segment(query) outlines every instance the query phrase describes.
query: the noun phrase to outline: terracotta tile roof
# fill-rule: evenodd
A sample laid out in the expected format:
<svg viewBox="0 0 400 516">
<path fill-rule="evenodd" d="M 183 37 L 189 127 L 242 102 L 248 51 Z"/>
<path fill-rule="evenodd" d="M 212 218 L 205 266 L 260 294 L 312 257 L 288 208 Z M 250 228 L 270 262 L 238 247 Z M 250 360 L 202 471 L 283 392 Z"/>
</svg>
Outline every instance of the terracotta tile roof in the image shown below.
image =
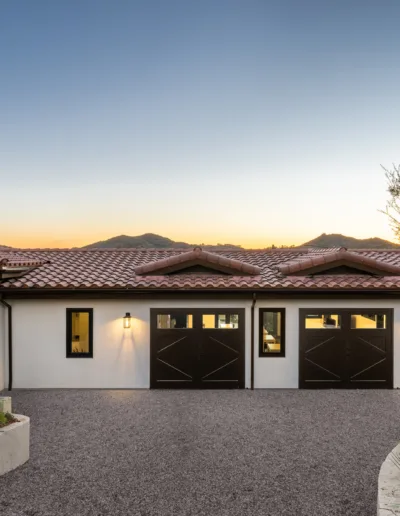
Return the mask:
<svg viewBox="0 0 400 516">
<path fill-rule="evenodd" d="M 84 249 L 58 250 L 45 249 L 19 250 L 0 250 L 0 260 L 6 258 L 9 263 L 42 263 L 18 278 L 7 279 L 0 282 L 0 291 L 26 290 L 77 289 L 143 289 L 189 290 L 248 289 L 252 290 L 269 289 L 323 290 L 330 289 L 375 289 L 400 290 L 400 276 L 372 276 L 368 274 L 302 276 L 286 275 L 281 272 L 280 267 L 288 263 L 308 261 L 319 256 L 325 257 L 336 250 L 293 248 L 272 250 L 230 250 L 216 251 L 212 253 L 228 260 L 241 262 L 260 269 L 260 274 L 244 276 L 240 275 L 192 274 L 182 273 L 170 275 L 153 275 L 137 274 L 137 268 L 157 261 L 178 257 L 187 252 L 187 249 Z M 400 266 L 400 252 L 396 250 L 353 250 L 350 254 L 356 254 L 360 260 L 365 258 L 374 260 L 388 267 L 393 266 L 392 273 Z"/>
<path fill-rule="evenodd" d="M 229 258 L 220 254 L 205 251 L 198 247 L 190 251 L 142 265 L 135 268 L 136 275 L 153 275 L 157 273 L 162 274 L 166 274 L 179 271 L 192 266 L 199 265 L 218 271 L 225 273 L 229 273 L 237 275 L 257 275 L 261 273 L 261 268 L 257 266 L 242 262 L 236 259 Z"/>
<path fill-rule="evenodd" d="M 2 257 L 0 254 L 0 267 L 5 267 L 9 268 L 18 267 L 34 267 L 43 265 L 46 262 L 42 260 L 32 260 L 23 257 L 19 258 L 9 257 Z"/>
<path fill-rule="evenodd" d="M 0 281 L 3 280 L 13 278 L 20 277 L 37 267 L 42 266 L 45 262 L 41 260 L 30 259 L 27 257 L 16 257 L 12 255 L 4 256 L 0 254 Z"/>
<path fill-rule="evenodd" d="M 363 271 L 382 276 L 400 276 L 400 264 L 398 265 L 387 263 L 381 259 L 365 256 L 359 253 L 347 251 L 344 247 L 340 249 L 325 253 L 311 253 L 307 256 L 292 262 L 279 265 L 277 270 L 286 275 L 312 274 L 314 272 L 320 272 L 327 271 L 331 268 L 345 265 L 345 266 L 357 269 L 361 272 Z"/>
</svg>

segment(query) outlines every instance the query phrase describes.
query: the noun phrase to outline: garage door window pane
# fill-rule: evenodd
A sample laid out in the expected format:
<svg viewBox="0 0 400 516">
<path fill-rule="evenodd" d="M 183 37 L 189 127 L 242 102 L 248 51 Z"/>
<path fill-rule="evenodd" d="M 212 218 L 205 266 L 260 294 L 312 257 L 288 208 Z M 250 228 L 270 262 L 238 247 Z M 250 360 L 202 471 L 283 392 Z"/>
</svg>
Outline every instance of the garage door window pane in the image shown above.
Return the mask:
<svg viewBox="0 0 400 516">
<path fill-rule="evenodd" d="M 219 314 L 218 317 L 218 328 L 221 329 L 237 329 L 238 327 L 238 315 L 236 314 L 230 314 L 229 316 L 225 314 Z"/>
<path fill-rule="evenodd" d="M 157 314 L 157 329 L 189 329 L 193 328 L 193 314 L 176 313 L 172 312 L 169 314 Z"/>
<path fill-rule="evenodd" d="M 202 314 L 202 327 L 205 329 L 239 329 L 239 318 L 238 314 L 218 314 L 218 317 L 214 314 Z M 215 325 L 217 320 L 217 326 Z"/>
<path fill-rule="evenodd" d="M 238 314 L 231 314 L 230 317 L 230 324 L 233 329 L 238 329 L 239 325 L 239 318 Z"/>
<path fill-rule="evenodd" d="M 312 314 L 307 314 L 305 320 L 305 329 L 341 329 L 341 316 L 337 314 L 327 313 L 314 313 Z"/>
<path fill-rule="evenodd" d="M 260 312 L 260 356 L 284 356 L 284 309 L 262 309 Z"/>
<path fill-rule="evenodd" d="M 214 329 L 215 327 L 215 321 L 216 317 L 215 314 L 203 314 L 202 317 L 202 327 L 205 329 Z"/>
<path fill-rule="evenodd" d="M 219 314 L 218 317 L 218 328 L 223 328 L 225 326 L 226 322 L 226 315 L 224 314 Z"/>
<path fill-rule="evenodd" d="M 351 329 L 386 329 L 386 314 L 375 313 L 377 314 L 351 314 Z"/>
</svg>

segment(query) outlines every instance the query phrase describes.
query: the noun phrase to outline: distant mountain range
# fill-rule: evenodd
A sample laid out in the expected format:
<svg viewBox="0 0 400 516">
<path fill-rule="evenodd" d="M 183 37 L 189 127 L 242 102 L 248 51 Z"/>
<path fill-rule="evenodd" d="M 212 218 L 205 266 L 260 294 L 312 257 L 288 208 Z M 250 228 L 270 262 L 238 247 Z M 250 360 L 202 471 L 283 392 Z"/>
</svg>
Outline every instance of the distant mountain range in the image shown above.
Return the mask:
<svg viewBox="0 0 400 516">
<path fill-rule="evenodd" d="M 241 245 L 225 244 L 208 245 L 203 243 L 197 244 L 191 244 L 184 242 L 178 242 L 162 236 L 150 233 L 148 233 L 138 236 L 133 236 L 121 235 L 102 241 L 97 242 L 83 247 L 84 249 L 97 248 L 157 248 L 161 249 L 170 248 L 188 249 L 198 246 L 208 250 L 227 250 L 234 249 L 238 250 L 243 249 Z M 323 248 L 332 248 L 345 247 L 349 249 L 399 249 L 400 245 L 380 238 L 359 239 L 339 234 L 327 234 L 323 233 L 318 237 L 303 244 L 299 247 L 305 246 Z M 10 247 L 0 245 L 0 249 L 11 249 Z M 295 246 L 281 246 L 295 248 Z"/>
<path fill-rule="evenodd" d="M 211 250 L 224 249 L 241 249 L 241 246 L 228 244 L 207 245 L 203 244 L 191 244 L 183 242 L 177 242 L 162 236 L 150 233 L 148 233 L 138 236 L 130 236 L 122 235 L 88 245 L 83 248 L 164 248 L 192 248 L 200 245 L 203 248 Z"/>
<path fill-rule="evenodd" d="M 359 239 L 339 234 L 327 234 L 323 233 L 318 237 L 303 244 L 303 246 L 320 247 L 328 248 L 333 247 L 344 247 L 350 249 L 396 249 L 400 247 L 400 245 L 394 243 L 377 237 L 365 239 Z"/>
<path fill-rule="evenodd" d="M 184 242 L 177 242 L 165 237 L 150 233 L 138 236 L 130 236 L 122 235 L 88 245 L 84 248 L 181 248 L 192 248 L 199 245 L 203 248 L 211 250 L 224 249 L 242 249 L 241 245 L 225 244 L 210 245 L 200 244 L 191 244 Z M 314 239 L 301 245 L 300 247 L 306 246 L 319 247 L 345 247 L 351 249 L 359 248 L 378 249 L 395 249 L 400 247 L 400 245 L 378 238 L 359 239 L 338 234 L 323 234 Z"/>
</svg>

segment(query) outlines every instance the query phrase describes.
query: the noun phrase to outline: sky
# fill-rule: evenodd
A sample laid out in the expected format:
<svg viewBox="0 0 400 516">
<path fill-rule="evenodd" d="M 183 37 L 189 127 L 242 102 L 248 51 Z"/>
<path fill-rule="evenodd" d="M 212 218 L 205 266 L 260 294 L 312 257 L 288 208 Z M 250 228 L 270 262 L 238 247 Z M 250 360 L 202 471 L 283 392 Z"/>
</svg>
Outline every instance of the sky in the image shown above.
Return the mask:
<svg viewBox="0 0 400 516">
<path fill-rule="evenodd" d="M 322 233 L 341 233 L 359 238 L 376 237 L 394 240 L 388 221 L 378 210 L 385 208 L 387 196 L 383 166 L 400 163 L 400 30 L 400 4 L 399 0 L 68 0 L 15 0 L 0 2 L 0 244 L 23 247 L 59 247 L 80 246 L 121 234 L 134 235 L 150 232 L 191 243 L 229 243 L 252 247 L 301 244 Z"/>
</svg>

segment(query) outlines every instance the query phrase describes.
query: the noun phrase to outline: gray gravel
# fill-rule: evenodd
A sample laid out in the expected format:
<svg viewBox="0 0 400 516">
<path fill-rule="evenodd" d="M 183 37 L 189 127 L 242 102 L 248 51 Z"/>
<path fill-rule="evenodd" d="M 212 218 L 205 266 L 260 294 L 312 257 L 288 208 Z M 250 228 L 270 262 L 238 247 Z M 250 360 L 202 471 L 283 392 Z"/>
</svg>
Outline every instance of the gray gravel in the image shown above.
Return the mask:
<svg viewBox="0 0 400 516">
<path fill-rule="evenodd" d="M 381 463 L 400 438 L 400 391 L 308 391 L 286 390 L 242 391 L 16 391 L 13 395 L 14 410 L 31 417 L 31 459 L 26 465 L 0 478 L 0 514 L 6 516 L 98 516 L 102 515 L 165 516 L 205 515 L 210 516 L 294 516 L 376 516 L 377 476 Z"/>
</svg>

